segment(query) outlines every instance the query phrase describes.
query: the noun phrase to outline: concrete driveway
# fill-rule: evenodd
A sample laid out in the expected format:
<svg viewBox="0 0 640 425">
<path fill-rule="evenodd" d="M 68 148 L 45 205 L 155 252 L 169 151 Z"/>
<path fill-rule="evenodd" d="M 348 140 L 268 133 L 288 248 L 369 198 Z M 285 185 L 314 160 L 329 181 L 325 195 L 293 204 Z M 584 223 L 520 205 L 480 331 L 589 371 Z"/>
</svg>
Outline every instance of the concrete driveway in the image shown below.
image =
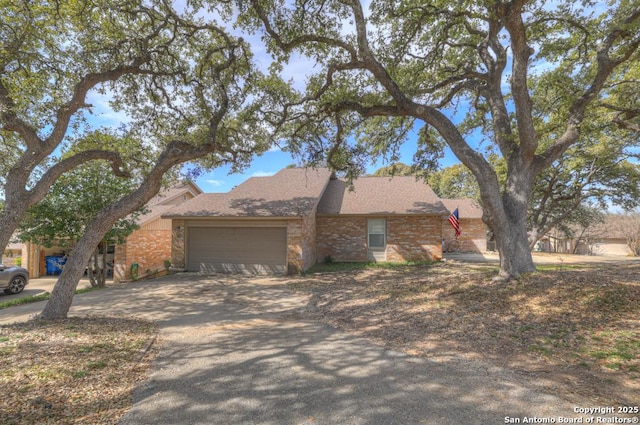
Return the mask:
<svg viewBox="0 0 640 425">
<path fill-rule="evenodd" d="M 300 319 L 300 312 L 309 308 L 309 298 L 289 289 L 286 278 L 256 278 L 184 274 L 76 295 L 70 316 L 94 314 L 143 317 L 155 320 L 160 325 L 160 352 L 149 378 L 135 392 L 133 409 L 122 419 L 121 424 L 274 424 L 503 424 L 510 418 L 577 418 L 573 404 L 544 392 L 545 381 L 521 375 L 484 363 L 461 358 L 438 362 L 412 357 L 374 344 L 367 340 L 336 330 L 316 321 Z M 0 310 L 0 323 L 25 320 L 44 306 L 40 303 Z M 586 400 L 583 407 L 594 407 Z"/>
</svg>

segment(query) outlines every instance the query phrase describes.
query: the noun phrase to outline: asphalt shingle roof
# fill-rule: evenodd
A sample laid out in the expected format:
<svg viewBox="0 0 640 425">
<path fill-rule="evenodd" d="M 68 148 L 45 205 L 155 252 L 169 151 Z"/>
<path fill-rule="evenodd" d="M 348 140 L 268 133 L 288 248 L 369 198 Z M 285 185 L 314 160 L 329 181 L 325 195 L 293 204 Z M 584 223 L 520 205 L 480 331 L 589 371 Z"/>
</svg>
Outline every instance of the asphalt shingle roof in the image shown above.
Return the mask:
<svg viewBox="0 0 640 425">
<path fill-rule="evenodd" d="M 147 212 L 139 216 L 136 221 L 138 225 L 142 225 L 156 219 L 165 213 L 171 210 L 176 205 L 171 201 L 185 194 L 192 193 L 193 195 L 197 195 L 203 191 L 194 183 L 180 183 L 166 189 L 158 194 L 147 203 L 146 206 Z"/>
<path fill-rule="evenodd" d="M 446 215 L 450 213 L 435 193 L 426 183 L 411 176 L 396 176 L 392 177 L 362 177 L 353 181 L 353 191 L 343 180 L 331 180 L 318 207 L 318 214 L 336 214 L 355 215 L 364 214 L 383 215 L 396 214 L 400 215 L 409 214 Z"/>
<path fill-rule="evenodd" d="M 226 193 L 214 193 L 202 194 L 172 209 L 164 214 L 164 218 L 193 217 L 295 217 L 308 215 L 313 213 L 331 176 L 331 171 L 324 169 L 286 168 L 272 176 L 264 177 L 253 177 Z"/>
<path fill-rule="evenodd" d="M 459 219 L 468 218 L 482 218 L 483 212 L 482 207 L 474 200 L 469 198 L 455 198 L 451 199 L 441 199 L 443 203 L 448 210 L 452 212 L 458 207 L 459 213 Z"/>
</svg>

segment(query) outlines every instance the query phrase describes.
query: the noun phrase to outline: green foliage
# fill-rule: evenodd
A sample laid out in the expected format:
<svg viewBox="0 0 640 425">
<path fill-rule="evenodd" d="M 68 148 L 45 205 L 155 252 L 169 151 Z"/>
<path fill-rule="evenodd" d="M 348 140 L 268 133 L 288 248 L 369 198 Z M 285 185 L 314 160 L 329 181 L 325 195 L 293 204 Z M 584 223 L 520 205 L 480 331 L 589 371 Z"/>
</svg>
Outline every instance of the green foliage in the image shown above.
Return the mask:
<svg viewBox="0 0 640 425">
<path fill-rule="evenodd" d="M 374 172 L 374 176 L 410 176 L 415 174 L 414 168 L 401 162 L 397 162 L 378 169 Z"/>
<path fill-rule="evenodd" d="M 230 163 L 233 171 L 244 169 L 254 155 L 266 151 L 272 143 L 265 114 L 276 119 L 277 107 L 272 93 L 281 89 L 276 78 L 266 77 L 255 69 L 248 43 L 225 32 L 229 12 L 211 13 L 207 21 L 196 16 L 203 12 L 188 5 L 175 10 L 171 2 L 153 1 L 146 3 L 112 0 L 59 2 L 18 0 L 0 2 L 2 21 L 0 28 L 0 145 L 4 154 L 0 157 L 0 184 L 16 218 L 23 215 L 16 205 L 30 206 L 39 201 L 49 185 L 63 172 L 92 159 L 86 152 L 99 150 L 102 158 L 108 156 L 114 168 L 142 180 L 162 158 L 165 147 L 172 142 L 181 147 L 179 153 L 191 148 L 191 154 L 185 158 L 199 160 L 190 173 Z M 105 130 L 95 132 L 88 96 L 94 104 L 108 104 L 118 115 L 118 139 Z M 13 230 L 14 218 L 0 213 L 2 243 Z M 104 125 L 112 125 L 107 116 Z"/>
<path fill-rule="evenodd" d="M 0 309 L 8 308 L 19 305 L 48 300 L 50 297 L 50 293 L 46 293 L 37 295 L 19 298 L 14 299 L 9 301 L 0 302 Z"/>
<path fill-rule="evenodd" d="M 133 281 L 135 281 L 138 279 L 139 275 L 139 264 L 138 264 L 134 262 L 134 263 L 131 264 L 130 269 L 130 276 Z"/>
<path fill-rule="evenodd" d="M 568 235 L 572 235 L 576 226 L 585 228 L 599 220 L 598 211 L 606 211 L 611 206 L 622 208 L 627 211 L 635 209 L 640 203 L 640 165 L 634 159 L 633 149 L 637 142 L 637 137 L 621 131 L 606 123 L 593 119 L 588 125 L 592 127 L 599 125 L 601 129 L 588 131 L 578 142 L 548 168 L 542 171 L 536 180 L 532 194 L 528 219 L 529 227 L 537 230 L 540 237 L 552 228 L 557 227 Z"/>
<path fill-rule="evenodd" d="M 429 177 L 428 182 L 431 187 L 440 198 L 469 198 L 480 201 L 480 193 L 478 185 L 475 178 L 468 168 L 461 164 L 456 164 L 438 171 L 434 173 Z"/>
<path fill-rule="evenodd" d="M 19 228 L 21 241 L 29 241 L 46 246 L 57 244 L 61 246 L 72 246 L 85 233 L 87 224 L 100 211 L 114 201 L 131 192 L 136 186 L 136 180 L 114 177 L 106 163 L 95 162 L 75 169 L 64 175 L 53 184 L 47 197 L 30 209 L 25 219 Z M 130 216 L 116 221 L 110 231 L 105 235 L 105 239 L 114 243 L 122 243 L 125 238 L 138 228 L 135 220 L 145 210 L 141 210 Z"/>
<path fill-rule="evenodd" d="M 2 309 L 19 305 L 27 304 L 36 302 L 49 300 L 51 296 L 49 292 L 45 292 L 45 293 L 37 295 L 16 298 L 10 301 L 0 302 L 0 309 Z M 88 292 L 95 290 L 100 288 L 90 287 L 75 290 L 75 294 L 80 294 Z"/>
</svg>

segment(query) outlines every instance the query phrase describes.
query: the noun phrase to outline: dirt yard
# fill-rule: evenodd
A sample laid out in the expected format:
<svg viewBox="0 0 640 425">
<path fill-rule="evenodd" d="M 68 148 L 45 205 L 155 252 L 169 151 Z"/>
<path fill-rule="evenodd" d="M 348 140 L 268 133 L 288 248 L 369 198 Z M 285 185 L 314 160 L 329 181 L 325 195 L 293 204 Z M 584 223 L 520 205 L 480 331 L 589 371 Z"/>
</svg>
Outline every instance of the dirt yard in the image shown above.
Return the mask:
<svg viewBox="0 0 640 425">
<path fill-rule="evenodd" d="M 636 405 L 640 399 L 640 263 L 573 265 L 563 261 L 559 264 L 540 266 L 541 271 L 509 283 L 496 283 L 491 280 L 498 268 L 492 264 L 468 264 L 456 262 L 432 265 L 357 270 L 323 271 L 321 267 L 314 273 L 294 281 L 294 290 L 312 293 L 312 307 L 308 315 L 341 329 L 361 335 L 394 349 L 438 361 L 461 361 L 472 358 L 488 360 L 494 364 L 543 379 L 549 391 L 575 401 L 621 405 Z"/>
<path fill-rule="evenodd" d="M 158 328 L 150 322 L 119 318 L 89 317 L 45 322 L 33 321 L 0 327 L 0 359 L 4 367 L 0 370 L 0 380 L 3 396 L 0 400 L 0 424 L 117 424 L 120 417 L 131 408 L 133 387 L 148 376 L 151 362 L 157 352 L 152 347 Z"/>
</svg>

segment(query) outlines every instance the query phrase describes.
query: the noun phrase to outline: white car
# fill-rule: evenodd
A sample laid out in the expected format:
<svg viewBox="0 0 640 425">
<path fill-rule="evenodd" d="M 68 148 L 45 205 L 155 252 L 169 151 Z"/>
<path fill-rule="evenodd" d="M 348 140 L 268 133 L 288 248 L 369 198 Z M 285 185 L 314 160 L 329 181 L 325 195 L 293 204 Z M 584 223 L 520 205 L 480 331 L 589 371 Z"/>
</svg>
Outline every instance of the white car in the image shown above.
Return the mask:
<svg viewBox="0 0 640 425">
<path fill-rule="evenodd" d="M 23 291 L 28 282 L 29 278 L 28 271 L 21 267 L 6 267 L 0 264 L 0 289 L 3 289 L 6 294 L 17 294 Z"/>
</svg>

